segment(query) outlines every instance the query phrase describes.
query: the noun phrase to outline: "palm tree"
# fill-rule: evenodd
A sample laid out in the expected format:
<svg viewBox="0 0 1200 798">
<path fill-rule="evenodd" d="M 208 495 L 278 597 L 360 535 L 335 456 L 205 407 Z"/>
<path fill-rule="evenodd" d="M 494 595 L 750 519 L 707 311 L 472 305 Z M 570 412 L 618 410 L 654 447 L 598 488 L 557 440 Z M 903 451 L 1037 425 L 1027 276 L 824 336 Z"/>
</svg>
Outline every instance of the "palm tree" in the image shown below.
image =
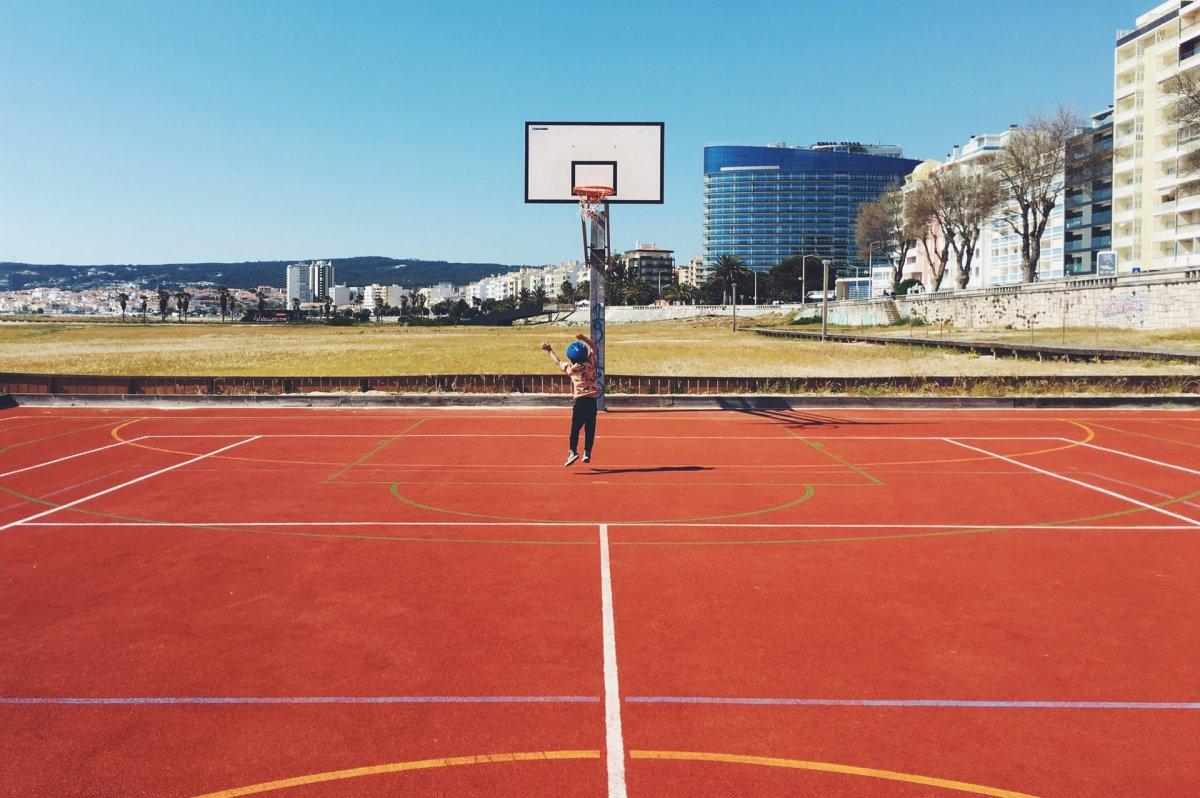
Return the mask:
<svg viewBox="0 0 1200 798">
<path fill-rule="evenodd" d="M 374 314 L 377 322 L 381 320 L 385 307 L 385 303 L 382 295 L 376 291 L 374 299 Z"/>
<path fill-rule="evenodd" d="M 533 293 L 534 302 L 538 305 L 539 308 L 544 307 L 548 298 L 547 293 L 544 287 L 539 285 L 539 286 Z"/>
<path fill-rule="evenodd" d="M 191 296 L 186 290 L 182 289 L 175 294 L 177 310 L 181 322 L 186 322 L 187 314 Z"/>
<path fill-rule="evenodd" d="M 120 292 L 117 296 L 121 312 L 121 322 L 123 323 L 126 318 L 126 314 L 127 306 L 130 295 L 124 292 Z"/>
<path fill-rule="evenodd" d="M 409 294 L 401 294 L 400 299 L 400 314 L 402 317 L 408 314 L 411 301 Z"/>
<path fill-rule="evenodd" d="M 710 281 L 727 289 L 732 297 L 735 283 L 742 282 L 744 286 L 746 280 L 751 279 L 751 272 L 744 264 L 740 257 L 733 255 L 722 255 L 715 263 Z M 736 304 L 736 297 L 731 300 Z"/>
<path fill-rule="evenodd" d="M 169 311 L 169 304 L 171 296 L 170 292 L 160 287 L 157 291 L 157 295 L 159 308 L 159 313 L 162 321 L 165 322 Z"/>
<path fill-rule="evenodd" d="M 519 305 L 523 306 L 531 303 L 532 299 L 532 292 L 526 287 L 522 287 L 518 294 Z"/>
<path fill-rule="evenodd" d="M 291 301 L 293 313 L 292 320 L 294 322 L 300 322 L 300 309 L 301 301 L 299 297 L 294 297 Z"/>
<path fill-rule="evenodd" d="M 654 295 L 654 287 L 646 280 L 642 278 L 635 278 L 629 282 L 625 288 L 626 295 L 633 304 L 642 305 L 649 304 Z"/>
<path fill-rule="evenodd" d="M 321 298 L 322 303 L 323 317 L 328 318 L 331 316 L 333 301 L 329 295 L 326 295 Z"/>
<path fill-rule="evenodd" d="M 662 299 L 672 303 L 685 301 L 687 297 L 685 287 L 676 283 L 672 283 L 664 288 L 662 294 Z"/>
<path fill-rule="evenodd" d="M 147 319 L 147 315 L 148 303 L 145 295 L 139 295 L 141 320 L 144 324 Z"/>
<path fill-rule="evenodd" d="M 561 304 L 573 305 L 576 300 L 576 295 L 574 287 L 569 280 L 564 279 L 560 286 L 557 301 Z"/>
<path fill-rule="evenodd" d="M 260 316 L 266 308 L 266 294 L 261 289 L 255 290 L 256 304 L 256 313 Z"/>
<path fill-rule="evenodd" d="M 220 302 L 220 312 L 221 320 L 224 322 L 229 311 L 231 294 L 228 286 L 222 285 L 218 287 L 218 295 Z"/>
</svg>

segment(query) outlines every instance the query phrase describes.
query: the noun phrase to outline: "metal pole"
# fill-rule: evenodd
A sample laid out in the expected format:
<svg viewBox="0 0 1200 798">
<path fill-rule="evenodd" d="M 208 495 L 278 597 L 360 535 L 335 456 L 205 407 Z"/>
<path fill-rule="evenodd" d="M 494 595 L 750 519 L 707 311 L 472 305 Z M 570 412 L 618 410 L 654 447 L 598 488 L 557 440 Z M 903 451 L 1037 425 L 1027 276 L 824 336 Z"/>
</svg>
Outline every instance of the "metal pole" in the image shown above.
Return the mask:
<svg viewBox="0 0 1200 798">
<path fill-rule="evenodd" d="M 597 381 L 601 390 L 597 398 L 597 410 L 606 411 L 605 392 L 605 260 L 608 249 L 608 229 L 609 207 L 606 202 L 600 218 L 587 220 L 585 226 L 589 235 L 585 236 L 585 258 L 589 268 L 589 322 L 590 336 L 595 345 Z"/>
<path fill-rule="evenodd" d="M 758 273 L 756 269 L 753 273 L 754 279 L 754 305 L 758 306 L 757 274 Z"/>
<path fill-rule="evenodd" d="M 733 331 L 737 332 L 737 286 L 736 282 L 732 283 L 733 302 L 732 306 L 733 316 Z"/>
<path fill-rule="evenodd" d="M 825 341 L 827 336 L 828 312 L 828 285 L 830 260 L 822 260 L 823 282 L 822 312 L 821 335 L 822 341 Z"/>
<path fill-rule="evenodd" d="M 806 309 L 807 292 L 806 289 L 806 276 L 808 255 L 802 255 L 802 271 L 801 300 L 802 310 Z"/>
</svg>

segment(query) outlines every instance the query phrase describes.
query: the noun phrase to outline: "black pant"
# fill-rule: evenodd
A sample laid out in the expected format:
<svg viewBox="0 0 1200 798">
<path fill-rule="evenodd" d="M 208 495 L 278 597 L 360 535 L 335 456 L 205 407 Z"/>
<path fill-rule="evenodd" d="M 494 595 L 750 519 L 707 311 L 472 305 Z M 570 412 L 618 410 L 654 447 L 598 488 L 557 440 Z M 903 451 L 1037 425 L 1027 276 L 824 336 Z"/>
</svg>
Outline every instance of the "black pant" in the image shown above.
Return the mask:
<svg viewBox="0 0 1200 798">
<path fill-rule="evenodd" d="M 597 410 L 597 397 L 579 397 L 574 400 L 571 429 L 569 443 L 570 451 L 577 452 L 578 439 L 581 428 L 585 430 L 584 453 L 590 455 L 595 437 Z"/>
</svg>

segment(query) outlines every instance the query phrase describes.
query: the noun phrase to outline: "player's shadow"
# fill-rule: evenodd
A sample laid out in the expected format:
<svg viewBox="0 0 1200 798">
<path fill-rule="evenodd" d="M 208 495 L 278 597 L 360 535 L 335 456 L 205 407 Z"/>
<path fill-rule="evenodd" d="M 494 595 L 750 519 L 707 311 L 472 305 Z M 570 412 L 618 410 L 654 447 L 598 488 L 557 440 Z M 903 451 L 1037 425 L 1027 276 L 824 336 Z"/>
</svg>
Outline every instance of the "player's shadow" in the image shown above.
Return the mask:
<svg viewBox="0 0 1200 798">
<path fill-rule="evenodd" d="M 597 475 L 632 473 L 691 472 L 714 470 L 710 467 L 695 465 L 688 465 L 684 466 L 666 466 L 635 468 L 593 468 L 585 473 Z"/>
</svg>

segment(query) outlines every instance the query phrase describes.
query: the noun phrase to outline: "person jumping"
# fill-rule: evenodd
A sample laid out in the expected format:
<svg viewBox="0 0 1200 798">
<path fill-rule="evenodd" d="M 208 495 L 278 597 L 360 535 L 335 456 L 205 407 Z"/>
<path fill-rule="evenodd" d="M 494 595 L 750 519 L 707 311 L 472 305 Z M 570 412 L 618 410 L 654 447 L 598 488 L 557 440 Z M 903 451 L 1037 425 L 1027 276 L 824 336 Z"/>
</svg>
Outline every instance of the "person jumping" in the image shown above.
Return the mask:
<svg viewBox="0 0 1200 798">
<path fill-rule="evenodd" d="M 577 448 L 580 429 L 585 431 L 583 462 L 589 464 L 595 436 L 597 413 L 597 398 L 600 392 L 596 371 L 595 343 L 583 333 L 576 335 L 577 340 L 568 345 L 566 352 L 568 363 L 561 362 L 548 342 L 542 342 L 539 347 L 548 353 L 554 364 L 569 377 L 572 383 L 573 407 L 568 456 L 563 466 L 571 466 L 579 457 Z"/>
</svg>

